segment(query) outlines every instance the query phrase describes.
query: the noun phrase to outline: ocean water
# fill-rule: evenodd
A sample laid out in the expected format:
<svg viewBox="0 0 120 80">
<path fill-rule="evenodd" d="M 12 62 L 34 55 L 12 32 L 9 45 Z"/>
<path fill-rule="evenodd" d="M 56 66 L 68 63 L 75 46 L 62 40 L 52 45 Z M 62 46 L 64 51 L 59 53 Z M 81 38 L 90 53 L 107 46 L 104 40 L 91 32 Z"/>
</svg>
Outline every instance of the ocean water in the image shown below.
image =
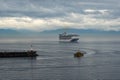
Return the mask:
<svg viewBox="0 0 120 80">
<path fill-rule="evenodd" d="M 25 41 L 18 42 L 14 40 L 7 40 L 11 42 L 5 42 L 1 41 L 0 45 L 0 49 L 3 50 L 26 50 L 30 49 L 31 42 L 33 46 L 33 49 L 37 50 L 37 54 L 39 54 L 39 56 L 35 58 L 0 58 L 0 80 L 120 80 L 120 41 L 102 41 L 94 40 L 86 41 L 84 40 L 77 43 L 61 43 L 57 41 L 49 41 L 40 40 L 40 42 L 39 39 L 36 41 L 32 40 L 27 42 L 27 40 Z M 85 57 L 78 58 L 74 58 L 73 54 L 78 50 L 84 51 L 87 53 L 83 56 Z"/>
</svg>

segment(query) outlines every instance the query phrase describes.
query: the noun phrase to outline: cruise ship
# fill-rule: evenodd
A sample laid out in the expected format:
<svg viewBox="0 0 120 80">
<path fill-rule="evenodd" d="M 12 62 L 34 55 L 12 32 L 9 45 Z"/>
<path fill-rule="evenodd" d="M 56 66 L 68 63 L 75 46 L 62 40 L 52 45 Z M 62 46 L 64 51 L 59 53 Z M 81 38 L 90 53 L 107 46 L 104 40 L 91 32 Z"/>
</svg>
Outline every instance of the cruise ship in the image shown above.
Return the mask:
<svg viewBox="0 0 120 80">
<path fill-rule="evenodd" d="M 59 41 L 62 42 L 78 42 L 79 38 L 79 35 L 75 34 L 68 34 L 65 32 L 61 34 L 59 34 Z"/>
</svg>

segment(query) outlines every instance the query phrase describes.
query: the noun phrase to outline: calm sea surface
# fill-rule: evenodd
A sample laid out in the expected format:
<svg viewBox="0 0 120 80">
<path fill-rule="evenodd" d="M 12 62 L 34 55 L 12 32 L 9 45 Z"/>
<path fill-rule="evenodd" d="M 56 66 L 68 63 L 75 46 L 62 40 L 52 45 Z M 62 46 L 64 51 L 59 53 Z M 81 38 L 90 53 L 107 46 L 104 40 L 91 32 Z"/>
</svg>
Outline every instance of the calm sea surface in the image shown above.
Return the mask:
<svg viewBox="0 0 120 80">
<path fill-rule="evenodd" d="M 26 50 L 30 49 L 31 42 L 32 42 L 33 48 L 38 51 L 36 53 L 40 55 L 36 58 L 0 58 L 0 80 L 120 80 L 120 41 L 81 41 L 78 43 L 61 43 L 57 41 L 34 41 L 28 42 L 24 42 L 24 40 L 21 42 L 16 42 L 13 40 L 12 42 L 4 43 L 6 42 L 1 42 L 0 45 L 0 49 L 3 50 Z M 85 56 L 81 58 L 74 58 L 73 55 L 79 49 L 86 52 Z"/>
</svg>

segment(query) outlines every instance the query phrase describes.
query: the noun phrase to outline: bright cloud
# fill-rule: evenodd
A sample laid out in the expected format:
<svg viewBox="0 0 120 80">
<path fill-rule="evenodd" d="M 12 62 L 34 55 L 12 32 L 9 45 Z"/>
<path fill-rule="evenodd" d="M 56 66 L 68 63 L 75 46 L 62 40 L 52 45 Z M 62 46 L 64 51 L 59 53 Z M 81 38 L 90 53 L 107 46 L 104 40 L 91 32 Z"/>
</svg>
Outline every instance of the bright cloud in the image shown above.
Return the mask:
<svg viewBox="0 0 120 80">
<path fill-rule="evenodd" d="M 98 13 L 105 15 L 109 14 L 110 12 L 110 11 L 105 9 L 101 10 L 88 9 L 84 10 L 85 13 L 93 13 L 100 14 Z"/>
<path fill-rule="evenodd" d="M 120 18 L 108 20 L 109 19 L 97 19 L 90 15 L 86 15 L 74 13 L 72 13 L 68 14 L 66 17 L 50 18 L 38 18 L 22 17 L 4 17 L 0 18 L 0 28 L 6 28 L 19 29 L 23 29 L 32 30 L 39 31 L 50 30 L 63 28 L 67 27 L 69 28 L 84 29 L 95 29 L 108 31 L 110 30 L 119 31 L 120 29 Z"/>
</svg>

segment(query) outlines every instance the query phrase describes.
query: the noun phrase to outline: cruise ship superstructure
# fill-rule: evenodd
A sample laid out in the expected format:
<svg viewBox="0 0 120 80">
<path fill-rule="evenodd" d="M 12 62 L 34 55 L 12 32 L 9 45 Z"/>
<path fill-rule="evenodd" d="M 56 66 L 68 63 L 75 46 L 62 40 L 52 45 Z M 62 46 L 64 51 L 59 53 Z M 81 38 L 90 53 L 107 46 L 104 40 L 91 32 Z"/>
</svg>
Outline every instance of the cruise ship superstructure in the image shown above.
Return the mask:
<svg viewBox="0 0 120 80">
<path fill-rule="evenodd" d="M 65 32 L 61 34 L 59 34 L 59 41 L 62 42 L 78 42 L 79 38 L 79 35 L 75 34 L 68 34 Z"/>
</svg>

